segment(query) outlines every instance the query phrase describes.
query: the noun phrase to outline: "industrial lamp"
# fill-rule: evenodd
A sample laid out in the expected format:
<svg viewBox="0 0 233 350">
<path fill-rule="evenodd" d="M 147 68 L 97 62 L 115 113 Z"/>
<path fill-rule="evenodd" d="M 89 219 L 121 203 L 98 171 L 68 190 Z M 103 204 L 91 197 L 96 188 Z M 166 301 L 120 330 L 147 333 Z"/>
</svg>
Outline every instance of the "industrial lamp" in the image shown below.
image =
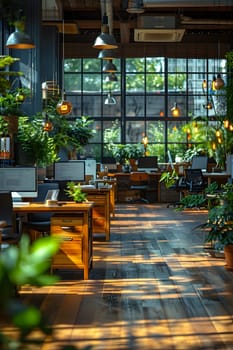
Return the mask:
<svg viewBox="0 0 233 350">
<path fill-rule="evenodd" d="M 116 77 L 115 73 L 111 73 L 109 74 L 108 74 L 105 80 L 105 82 L 117 82 L 118 80 L 117 75 Z"/>
<path fill-rule="evenodd" d="M 62 72 L 62 97 L 61 101 L 59 101 L 56 107 L 56 109 L 57 113 L 61 115 L 65 115 L 69 114 L 72 110 L 72 106 L 71 102 L 67 101 L 66 98 L 64 86 L 64 19 L 63 22 L 63 43 L 62 47 L 63 53 Z"/>
<path fill-rule="evenodd" d="M 117 70 L 116 66 L 112 63 L 112 59 L 109 59 L 106 64 L 105 64 L 103 68 L 103 72 L 109 73 L 113 73 L 117 72 Z"/>
<path fill-rule="evenodd" d="M 176 102 L 175 102 L 172 108 L 171 107 L 172 116 L 177 117 L 181 116 L 180 115 L 180 110 Z"/>
<path fill-rule="evenodd" d="M 19 19 L 18 19 L 14 22 L 15 30 L 13 33 L 11 33 L 7 40 L 6 45 L 7 48 L 16 49 L 28 49 L 35 48 L 35 45 L 28 34 L 25 31 L 25 21 L 22 16 L 22 10 L 20 10 L 19 15 Z"/>
<path fill-rule="evenodd" d="M 105 100 L 104 104 L 107 105 L 115 105 L 116 103 L 116 99 L 112 96 L 111 89 L 108 94 L 106 99 Z"/>
<path fill-rule="evenodd" d="M 103 14 L 103 19 L 101 29 L 101 33 L 96 39 L 92 47 L 98 49 L 102 50 L 105 49 L 114 49 L 118 48 L 118 47 L 117 43 L 113 35 L 109 33 L 108 18 L 108 17 L 105 12 L 104 16 Z"/>
<path fill-rule="evenodd" d="M 116 56 L 115 51 L 117 50 L 103 49 L 105 50 L 100 50 L 99 55 L 98 53 L 98 58 L 105 60 L 108 60 L 116 58 Z"/>
</svg>

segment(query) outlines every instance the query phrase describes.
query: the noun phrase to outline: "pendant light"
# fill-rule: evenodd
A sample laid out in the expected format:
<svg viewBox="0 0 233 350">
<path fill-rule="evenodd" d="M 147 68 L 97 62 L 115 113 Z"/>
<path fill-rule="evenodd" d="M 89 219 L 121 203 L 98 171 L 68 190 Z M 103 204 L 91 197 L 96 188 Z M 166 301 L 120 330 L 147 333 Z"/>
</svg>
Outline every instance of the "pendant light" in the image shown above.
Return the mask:
<svg viewBox="0 0 233 350">
<path fill-rule="evenodd" d="M 107 105 L 115 105 L 116 103 L 116 99 L 112 96 L 111 89 L 108 94 L 106 99 L 105 100 L 104 104 Z"/>
<path fill-rule="evenodd" d="M 176 101 L 175 100 L 173 107 L 171 108 L 171 112 L 173 117 L 179 117 L 180 115 L 180 110 L 178 106 Z M 176 75 L 175 79 L 176 89 L 177 91 L 177 58 L 175 59 L 176 61 L 175 60 L 176 64 Z"/>
<path fill-rule="evenodd" d="M 117 82 L 118 80 L 117 75 L 116 77 L 115 73 L 112 73 L 108 74 L 105 80 L 105 82 L 108 82 L 106 83 L 111 82 Z"/>
<path fill-rule="evenodd" d="M 7 40 L 6 45 L 7 48 L 16 49 L 28 49 L 35 48 L 35 45 L 28 34 L 25 31 L 25 21 L 22 15 L 22 10 L 19 11 L 18 19 L 14 22 L 15 30 L 13 33 L 11 33 Z"/>
<path fill-rule="evenodd" d="M 64 19 L 63 21 L 63 25 L 62 50 L 63 59 L 62 64 L 62 89 L 61 94 L 62 92 L 62 97 L 61 101 L 59 101 L 56 107 L 56 110 L 58 114 L 62 115 L 66 115 L 72 112 L 72 105 L 68 100 L 67 102 L 64 88 L 64 63 L 65 59 L 64 54 Z"/>
<path fill-rule="evenodd" d="M 112 59 L 108 59 L 110 60 L 107 60 L 107 62 L 104 66 L 103 68 L 103 72 L 108 73 L 113 73 L 117 72 L 117 69 L 115 65 L 113 64 Z"/>
<path fill-rule="evenodd" d="M 115 51 L 117 50 L 103 49 L 105 50 L 100 50 L 99 55 L 98 53 L 98 58 L 105 60 L 108 60 L 116 58 L 116 54 Z"/>
<path fill-rule="evenodd" d="M 47 114 L 46 112 L 45 117 L 43 124 L 43 130 L 47 132 L 51 131 L 52 129 L 53 131 L 53 125 L 51 121 L 49 119 Z"/>
<path fill-rule="evenodd" d="M 219 90 L 223 88 L 225 84 L 225 83 L 221 76 L 220 72 L 217 75 L 217 77 L 214 82 L 214 86 L 216 90 Z M 220 60 L 220 43 L 218 40 L 218 63 Z M 220 67 L 219 70 L 220 71 Z"/>
<path fill-rule="evenodd" d="M 180 110 L 176 102 L 175 102 L 172 108 L 171 107 L 172 116 L 175 117 L 179 117 L 180 115 Z"/>
<path fill-rule="evenodd" d="M 113 35 L 109 32 L 108 17 L 106 13 L 106 0 L 104 3 L 105 7 L 103 16 L 101 29 L 101 33 L 96 39 L 92 47 L 98 49 L 102 50 L 107 49 L 114 49 L 118 48 L 118 47 L 117 43 Z"/>
</svg>

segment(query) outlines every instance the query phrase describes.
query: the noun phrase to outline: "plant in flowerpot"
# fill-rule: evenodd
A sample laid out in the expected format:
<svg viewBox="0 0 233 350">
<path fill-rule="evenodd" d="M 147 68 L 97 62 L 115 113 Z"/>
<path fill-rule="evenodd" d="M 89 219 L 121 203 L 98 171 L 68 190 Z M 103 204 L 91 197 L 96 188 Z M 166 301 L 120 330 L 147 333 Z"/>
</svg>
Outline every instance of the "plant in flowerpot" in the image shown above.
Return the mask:
<svg viewBox="0 0 233 350">
<path fill-rule="evenodd" d="M 54 163 L 59 160 L 57 153 L 57 146 L 53 137 L 49 135 L 49 133 L 43 130 L 43 122 L 44 118 L 42 114 L 39 113 L 32 117 L 23 116 L 25 117 L 19 117 L 19 122 L 17 138 L 19 152 L 24 153 L 25 158 L 28 163 L 35 165 L 39 167 L 45 167 Z M 18 158 L 22 158 L 22 154 L 20 154 Z"/>
<path fill-rule="evenodd" d="M 226 267 L 232 269 L 233 269 L 233 184 L 225 183 L 227 184 L 222 185 L 222 191 L 218 194 L 219 202 L 213 206 L 209 209 L 208 214 L 207 222 L 199 226 L 203 229 L 207 229 L 207 233 L 206 242 L 211 242 L 214 246 L 216 250 L 220 250 L 224 249 L 224 253 L 226 262 Z"/>
<path fill-rule="evenodd" d="M 21 87 L 21 82 L 20 77 L 23 76 L 23 73 L 19 71 L 14 71 L 9 69 L 10 66 L 19 60 L 18 58 L 14 58 L 10 56 L 0 56 L 0 114 L 8 123 L 8 130 L 9 134 L 17 134 L 17 119 L 19 115 L 22 115 L 21 106 L 25 99 L 29 94 L 29 90 Z"/>
<path fill-rule="evenodd" d="M 66 186 L 68 188 L 64 190 L 66 194 L 76 202 L 78 203 L 82 203 L 87 201 L 86 196 L 87 198 L 87 193 L 84 193 L 82 190 L 81 185 L 76 183 L 72 181 L 68 182 L 67 182 Z"/>
<path fill-rule="evenodd" d="M 88 116 L 80 116 L 82 117 L 78 118 L 74 121 L 69 123 L 69 127 L 67 131 L 68 141 L 68 149 L 70 152 L 70 158 L 73 159 L 77 159 L 77 153 L 81 151 L 84 146 L 88 144 L 89 140 L 94 136 L 95 131 L 92 126 L 93 122 Z"/>
</svg>

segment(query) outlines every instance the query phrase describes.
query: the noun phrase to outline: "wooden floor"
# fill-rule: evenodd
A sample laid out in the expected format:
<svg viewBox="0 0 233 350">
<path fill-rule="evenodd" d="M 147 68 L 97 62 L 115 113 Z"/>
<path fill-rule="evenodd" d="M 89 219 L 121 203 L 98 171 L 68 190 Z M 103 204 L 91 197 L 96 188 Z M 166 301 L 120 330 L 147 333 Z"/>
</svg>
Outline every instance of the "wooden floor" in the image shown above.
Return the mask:
<svg viewBox="0 0 233 350">
<path fill-rule="evenodd" d="M 205 349 L 212 350 L 233 349 L 233 272 L 226 270 L 224 266 L 224 259 L 215 257 L 203 248 L 204 232 L 192 232 L 192 228 L 205 220 L 206 212 L 198 210 L 177 212 L 172 208 L 166 208 L 166 204 L 146 205 L 133 205 L 117 204 L 115 217 L 111 220 L 111 238 L 108 243 L 100 237 L 94 239 L 94 264 L 89 280 L 84 281 L 81 272 L 60 272 L 61 280 L 56 286 L 41 288 L 24 288 L 21 293 L 25 301 L 39 305 L 49 323 L 55 326 L 55 339 L 46 338 L 41 350 L 57 350 L 61 344 L 76 345 L 81 350 L 88 345 L 92 345 L 94 350 L 152 350 L 157 349 L 192 350 Z"/>
</svg>

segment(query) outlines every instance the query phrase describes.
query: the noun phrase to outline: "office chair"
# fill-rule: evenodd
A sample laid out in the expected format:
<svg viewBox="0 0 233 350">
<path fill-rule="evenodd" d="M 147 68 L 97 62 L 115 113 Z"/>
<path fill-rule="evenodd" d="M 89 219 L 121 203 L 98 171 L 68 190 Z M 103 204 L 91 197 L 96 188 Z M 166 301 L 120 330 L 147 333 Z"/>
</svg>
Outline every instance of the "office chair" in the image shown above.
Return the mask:
<svg viewBox="0 0 233 350">
<path fill-rule="evenodd" d="M 25 229 L 28 229 L 32 241 L 34 240 L 40 236 L 44 236 L 49 234 L 50 232 L 50 219 L 53 214 L 54 213 L 28 213 L 27 217 L 27 221 L 25 224 Z M 59 187 L 58 183 L 53 182 L 51 183 L 44 183 L 38 184 L 38 197 L 32 200 L 34 202 L 44 202 L 48 191 L 54 189 L 59 189 Z"/>
<path fill-rule="evenodd" d="M 140 195 L 138 199 L 130 201 L 133 202 L 138 202 L 149 203 L 149 201 L 145 198 L 146 196 L 146 192 L 148 189 L 148 174 L 145 172 L 132 172 L 130 175 L 130 190 L 135 191 L 139 191 L 140 193 Z"/>
<path fill-rule="evenodd" d="M 205 180 L 201 169 L 185 169 L 185 179 L 187 186 L 187 193 L 190 194 L 194 194 L 203 193 L 207 185 L 206 181 Z"/>
<path fill-rule="evenodd" d="M 22 233 L 22 228 L 21 221 L 19 217 L 16 217 L 16 215 L 13 210 L 13 203 L 12 199 L 11 192 L 0 192 L 0 231 L 2 242 L 1 241 L 2 246 L 0 247 L 3 247 L 6 243 L 6 247 L 7 246 L 11 244 L 17 244 L 20 240 Z"/>
</svg>

